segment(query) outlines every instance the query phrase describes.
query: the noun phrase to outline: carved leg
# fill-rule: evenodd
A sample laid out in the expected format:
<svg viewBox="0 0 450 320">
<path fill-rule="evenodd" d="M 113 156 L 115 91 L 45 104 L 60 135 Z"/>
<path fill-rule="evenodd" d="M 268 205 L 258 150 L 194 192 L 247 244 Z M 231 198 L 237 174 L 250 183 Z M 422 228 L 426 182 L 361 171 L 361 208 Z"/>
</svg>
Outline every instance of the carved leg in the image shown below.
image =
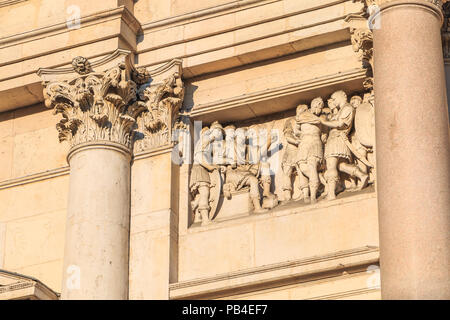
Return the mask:
<svg viewBox="0 0 450 320">
<path fill-rule="evenodd" d="M 336 185 L 339 179 L 338 171 L 337 170 L 338 158 L 336 157 L 330 157 L 326 159 L 327 170 L 324 175 L 327 181 L 328 188 L 327 189 L 328 193 L 327 194 L 327 200 L 332 200 L 336 198 Z"/>
<path fill-rule="evenodd" d="M 306 163 L 300 163 L 298 164 L 299 174 L 298 173 L 300 189 L 302 192 L 302 197 L 297 198 L 296 200 L 299 200 L 303 198 L 304 202 L 306 203 L 310 203 L 309 188 L 309 181 L 308 176 L 309 178 L 309 171 L 308 164 Z"/>
<path fill-rule="evenodd" d="M 293 171 L 294 166 L 286 165 L 282 167 L 283 171 L 283 185 L 282 187 L 284 199 L 282 202 L 284 203 L 289 201 L 292 197 L 292 183 L 291 178 Z"/>
<path fill-rule="evenodd" d="M 264 209 L 262 209 L 260 202 L 259 186 L 258 179 L 254 176 L 249 176 L 247 180 L 247 185 L 251 186 L 250 187 L 250 195 L 254 208 L 254 213 L 262 213 L 268 211 Z"/>
<path fill-rule="evenodd" d="M 199 186 L 198 190 L 199 192 L 199 199 L 198 210 L 201 216 L 202 220 L 202 225 L 206 225 L 210 223 L 209 210 L 210 210 L 209 201 L 210 187 L 206 185 L 202 185 L 204 186 Z"/>
<path fill-rule="evenodd" d="M 320 172 L 319 175 L 320 182 L 323 184 L 324 188 L 323 194 L 325 197 L 328 193 L 328 185 L 323 172 Z"/>
<path fill-rule="evenodd" d="M 306 204 L 310 203 L 309 187 L 305 187 L 307 188 L 302 188 L 303 199 Z"/>
<path fill-rule="evenodd" d="M 367 186 L 369 176 L 365 173 L 360 170 L 356 165 L 343 162 L 342 161 L 339 165 L 339 170 L 348 174 L 353 177 L 357 177 L 359 180 L 359 184 L 357 184 L 357 186 L 356 190 L 361 190 L 365 187 Z"/>
<path fill-rule="evenodd" d="M 319 177 L 317 169 L 318 163 L 318 159 L 316 158 L 310 158 L 312 159 L 308 159 L 309 175 L 309 181 L 310 195 L 311 203 L 316 203 L 317 191 L 319 184 Z"/>
</svg>

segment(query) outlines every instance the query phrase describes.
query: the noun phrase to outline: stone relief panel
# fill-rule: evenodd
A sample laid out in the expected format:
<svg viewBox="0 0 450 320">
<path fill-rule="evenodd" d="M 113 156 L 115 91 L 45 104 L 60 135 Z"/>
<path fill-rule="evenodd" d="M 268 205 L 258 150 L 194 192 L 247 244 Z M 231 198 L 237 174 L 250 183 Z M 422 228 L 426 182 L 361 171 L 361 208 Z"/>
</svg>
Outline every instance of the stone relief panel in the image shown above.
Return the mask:
<svg viewBox="0 0 450 320">
<path fill-rule="evenodd" d="M 301 104 L 295 108 L 295 116 L 290 116 L 294 112 L 279 114 L 245 122 L 222 125 L 217 122 L 202 127 L 193 151 L 193 163 L 190 178 L 191 205 L 193 213 L 193 222 L 205 225 L 215 221 L 243 215 L 263 213 L 291 203 L 313 204 L 319 201 L 330 201 L 343 192 L 356 192 L 364 189 L 375 182 L 374 150 L 375 136 L 374 100 L 373 92 L 362 95 L 355 94 L 349 98 L 344 91 L 337 91 L 327 99 L 318 96 L 308 104 Z"/>
</svg>

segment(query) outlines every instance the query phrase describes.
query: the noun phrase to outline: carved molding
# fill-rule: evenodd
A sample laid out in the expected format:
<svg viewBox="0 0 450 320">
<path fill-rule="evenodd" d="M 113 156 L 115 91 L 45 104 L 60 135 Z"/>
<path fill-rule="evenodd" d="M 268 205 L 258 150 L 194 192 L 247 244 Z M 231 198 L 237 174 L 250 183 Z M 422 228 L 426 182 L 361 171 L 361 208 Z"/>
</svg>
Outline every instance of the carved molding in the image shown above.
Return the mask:
<svg viewBox="0 0 450 320">
<path fill-rule="evenodd" d="M 76 63 L 82 61 L 88 62 L 85 58 L 76 57 L 74 61 L 74 70 L 81 74 L 80 77 L 67 81 L 60 81 L 44 83 L 44 95 L 46 107 L 53 108 L 55 114 L 61 114 L 62 118 L 56 126 L 60 141 L 68 141 L 72 147 L 82 143 L 102 140 L 115 142 L 123 145 L 131 149 L 134 123 L 136 123 L 136 101 L 137 85 L 131 78 L 129 66 L 123 62 L 105 72 L 97 73 L 91 72 L 87 64 L 83 66 Z"/>
<path fill-rule="evenodd" d="M 185 90 L 181 75 L 182 69 L 180 60 L 174 60 L 163 69 L 154 70 L 151 75 L 144 68 L 140 69 L 143 73 L 143 77 L 151 77 L 153 81 L 150 83 L 147 82 L 138 89 L 138 104 L 143 110 L 137 120 L 137 126 L 134 149 L 136 153 L 139 153 L 170 145 L 174 142 L 172 133 L 173 129 L 178 128 L 179 113 L 184 97 Z"/>
<path fill-rule="evenodd" d="M 322 279 L 332 276 L 341 276 L 345 270 L 362 271 L 367 272 L 367 265 L 377 265 L 379 262 L 379 247 L 367 246 L 366 247 L 356 248 L 335 253 L 311 257 L 285 262 L 266 265 L 245 270 L 227 273 L 214 276 L 191 280 L 170 284 L 169 288 L 171 299 L 208 299 L 220 297 L 229 297 L 231 290 L 234 295 L 252 291 L 248 289 L 257 287 L 259 291 L 265 288 L 273 288 L 275 284 L 285 286 L 299 281 L 299 277 L 304 282 Z M 378 289 L 373 288 L 367 288 L 368 293 Z M 351 291 L 346 291 L 347 295 L 351 294 Z M 354 292 L 359 294 L 362 290 Z M 325 298 L 325 296 L 320 296 L 319 298 Z"/>
<path fill-rule="evenodd" d="M 373 72 L 374 68 L 373 61 L 373 34 L 371 30 L 367 28 L 359 28 L 357 29 L 351 28 L 351 39 L 353 50 L 358 54 L 359 58 L 362 63 L 363 67 L 366 71 L 366 78 L 364 82 L 364 87 L 368 90 L 373 90 Z"/>
<path fill-rule="evenodd" d="M 141 152 L 170 144 L 172 136 L 171 132 L 184 97 L 184 87 L 181 77 L 181 61 L 175 60 L 151 72 L 144 68 L 136 68 L 132 65 L 130 52 L 123 50 L 118 50 L 111 55 L 92 63 L 86 57 L 77 57 L 73 59 L 71 67 L 58 69 L 39 69 L 38 74 L 43 80 L 45 104 L 48 108 L 53 108 L 55 114 L 61 114 L 62 117 L 56 127 L 59 133 L 59 140 L 69 142 L 72 148 L 80 144 L 89 142 L 106 141 L 120 144 L 131 150 L 135 141 L 137 150 Z"/>
<path fill-rule="evenodd" d="M 0 1 L 0 7 L 3 7 L 16 4 L 22 2 L 29 1 L 27 0 L 2 0 L 4 1 Z"/>
<path fill-rule="evenodd" d="M 60 176 L 68 175 L 70 170 L 69 166 L 61 167 L 41 172 L 30 175 L 20 177 L 12 179 L 5 180 L 0 182 L 0 190 L 6 189 L 37 182 L 49 179 L 53 179 Z"/>
<path fill-rule="evenodd" d="M 362 64 L 362 66 L 366 71 L 366 78 L 364 82 L 364 87 L 368 90 L 373 90 L 373 34 L 371 28 L 372 28 L 371 24 L 377 22 L 371 19 L 377 11 L 371 10 L 370 8 L 377 5 L 378 0 L 352 0 L 353 3 L 358 2 L 363 4 L 363 5 L 360 11 L 347 16 L 345 20 L 350 25 L 351 41 L 354 52 L 356 52 Z"/>
</svg>

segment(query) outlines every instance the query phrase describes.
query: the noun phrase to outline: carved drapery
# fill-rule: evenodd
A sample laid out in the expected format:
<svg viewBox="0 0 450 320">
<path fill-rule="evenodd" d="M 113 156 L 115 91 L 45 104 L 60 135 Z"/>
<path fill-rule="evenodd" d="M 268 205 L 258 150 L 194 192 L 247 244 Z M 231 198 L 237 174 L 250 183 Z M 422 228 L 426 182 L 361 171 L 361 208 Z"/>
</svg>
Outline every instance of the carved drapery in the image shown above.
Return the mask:
<svg viewBox="0 0 450 320">
<path fill-rule="evenodd" d="M 172 139 L 172 131 L 184 98 L 184 85 L 181 79 L 181 62 L 177 61 L 172 62 L 153 73 L 144 68 L 135 69 L 128 57 L 105 71 L 96 72 L 90 62 L 85 57 L 75 57 L 72 62 L 71 74 L 78 74 L 70 80 L 48 80 L 43 82 L 45 103 L 46 107 L 54 109 L 54 114 L 61 114 L 62 117 L 56 126 L 60 141 L 68 141 L 72 147 L 84 143 L 98 141 L 108 141 L 121 144 L 130 150 L 134 147 L 138 153 L 170 144 Z M 68 70 L 47 70 L 39 71 L 46 74 L 61 74 Z"/>
<path fill-rule="evenodd" d="M 346 191 L 358 192 L 375 182 L 374 152 L 375 138 L 375 123 L 373 94 L 356 94 L 349 97 L 342 91 L 337 91 L 327 99 L 318 96 L 308 104 L 299 104 L 294 117 L 283 118 L 282 135 L 279 126 L 273 131 L 274 123 L 233 123 L 223 126 L 217 121 L 201 129 L 199 138 L 193 151 L 194 159 L 190 177 L 191 207 L 194 214 L 194 223 L 208 224 L 217 218 L 222 219 L 224 202 L 219 201 L 222 195 L 224 201 L 240 201 L 234 198 L 243 190 L 247 192 L 251 204 L 248 212 L 261 213 L 278 206 L 281 199 L 281 205 L 302 199 L 305 203 L 315 203 L 324 199 L 333 200 L 337 194 Z"/>
</svg>

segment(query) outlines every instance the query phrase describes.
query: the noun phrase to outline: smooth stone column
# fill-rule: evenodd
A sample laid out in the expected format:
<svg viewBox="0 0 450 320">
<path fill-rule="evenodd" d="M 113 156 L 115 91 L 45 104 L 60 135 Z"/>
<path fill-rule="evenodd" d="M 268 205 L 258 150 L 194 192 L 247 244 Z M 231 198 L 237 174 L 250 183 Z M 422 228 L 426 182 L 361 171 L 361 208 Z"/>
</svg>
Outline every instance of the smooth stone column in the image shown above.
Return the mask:
<svg viewBox="0 0 450 320">
<path fill-rule="evenodd" d="M 427 0 L 415 1 L 390 1 L 381 5 L 381 28 L 374 30 L 374 70 L 376 117 L 377 161 L 377 185 L 379 210 L 381 285 L 382 299 L 450 299 L 450 173 L 449 122 L 445 92 L 446 88 L 440 29 L 443 18 L 439 8 Z"/>
<path fill-rule="evenodd" d="M 74 147 L 69 153 L 68 160 L 70 167 L 70 185 L 65 250 L 62 299 L 128 299 L 129 220 L 130 216 L 130 151 L 122 145 L 112 142 L 99 142 L 82 144 Z"/>
</svg>

